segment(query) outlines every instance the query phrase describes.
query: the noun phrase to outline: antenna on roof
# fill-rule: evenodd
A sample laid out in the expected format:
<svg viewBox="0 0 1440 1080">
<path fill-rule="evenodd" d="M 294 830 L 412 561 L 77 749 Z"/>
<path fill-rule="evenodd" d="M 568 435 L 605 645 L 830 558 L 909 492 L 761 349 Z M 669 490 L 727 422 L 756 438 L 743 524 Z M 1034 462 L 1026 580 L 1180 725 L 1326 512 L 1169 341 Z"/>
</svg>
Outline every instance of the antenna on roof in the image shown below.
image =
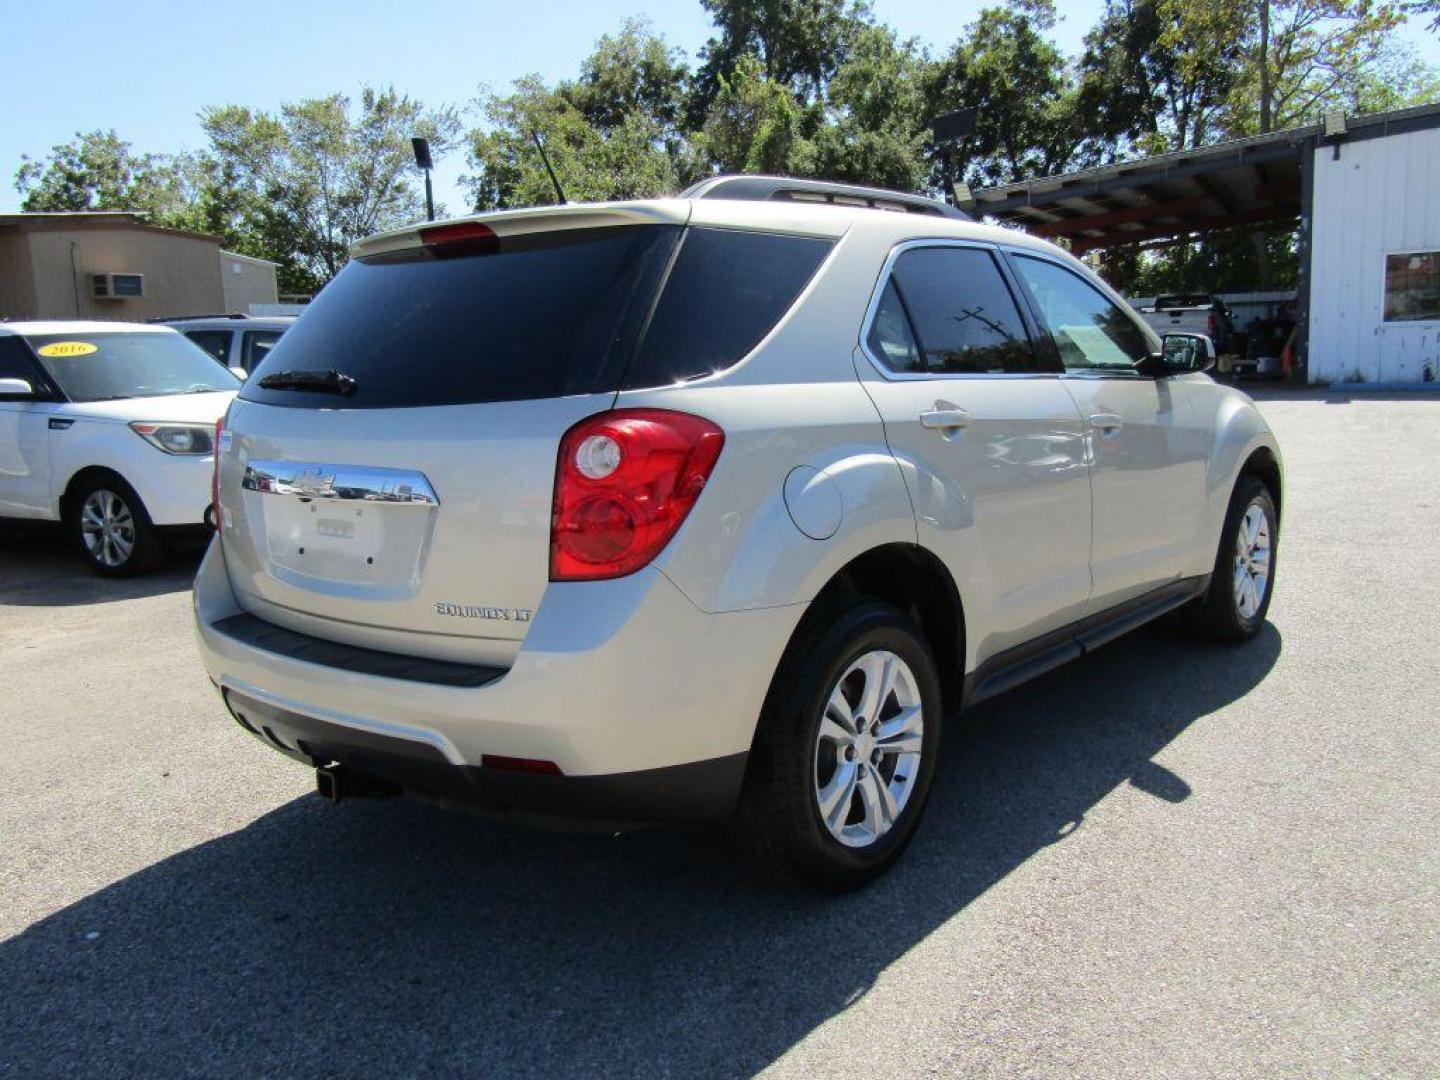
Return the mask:
<svg viewBox="0 0 1440 1080">
<path fill-rule="evenodd" d="M 537 131 L 532 128 L 530 135 L 540 155 L 551 182 L 555 190 L 559 203 L 564 204 L 568 203 L 559 180 L 549 160 L 543 144 Z"/>
</svg>

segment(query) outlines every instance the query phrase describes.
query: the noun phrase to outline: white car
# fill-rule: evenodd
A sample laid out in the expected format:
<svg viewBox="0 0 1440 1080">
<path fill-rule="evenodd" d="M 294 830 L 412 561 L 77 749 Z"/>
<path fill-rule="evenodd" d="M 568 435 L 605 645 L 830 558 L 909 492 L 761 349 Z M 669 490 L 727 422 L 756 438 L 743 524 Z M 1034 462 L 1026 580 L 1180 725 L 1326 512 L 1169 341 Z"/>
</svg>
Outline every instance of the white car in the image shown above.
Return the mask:
<svg viewBox="0 0 1440 1080">
<path fill-rule="evenodd" d="M 209 519 L 215 425 L 241 381 L 176 331 L 163 326 L 77 321 L 0 323 L 0 518 L 63 522 L 92 568 L 107 576 L 127 576 L 150 568 L 164 552 L 162 530 L 203 528 Z"/>
<path fill-rule="evenodd" d="M 893 862 L 912 835 L 932 783 L 942 718 L 1183 606 L 1209 636 L 1243 642 L 1262 627 L 1272 590 L 1282 479 L 1277 442 L 1250 399 L 1204 374 L 1214 350 L 1195 334 L 1162 342 L 1104 283 L 1055 245 L 979 223 L 930 200 L 836 185 L 752 177 L 711 180 L 678 199 L 516 210 L 394 232 L 366 241 L 242 388 L 225 419 L 217 456 L 219 532 L 196 578 L 195 603 L 202 658 L 235 721 L 265 744 L 314 768 L 328 797 L 399 792 L 517 815 L 588 816 L 614 822 L 733 817 L 760 862 L 781 877 L 839 890 L 859 885 Z"/>
</svg>

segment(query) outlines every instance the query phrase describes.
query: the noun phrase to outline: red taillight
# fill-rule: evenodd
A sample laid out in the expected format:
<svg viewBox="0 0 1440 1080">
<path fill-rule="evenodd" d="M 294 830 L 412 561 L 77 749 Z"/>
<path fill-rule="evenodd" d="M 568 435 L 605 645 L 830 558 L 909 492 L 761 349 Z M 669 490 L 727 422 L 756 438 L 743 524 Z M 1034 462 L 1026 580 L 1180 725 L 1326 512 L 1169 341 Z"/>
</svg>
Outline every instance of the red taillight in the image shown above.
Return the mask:
<svg viewBox="0 0 1440 1080">
<path fill-rule="evenodd" d="M 425 246 L 435 250 L 436 255 L 460 255 L 473 254 L 498 248 L 498 238 L 491 228 L 479 222 L 457 222 L 419 229 L 419 236 Z"/>
<path fill-rule="evenodd" d="M 213 447 L 212 490 L 211 513 L 213 526 L 217 534 L 220 532 L 219 477 L 221 454 L 222 436 L 225 418 L 223 414 L 216 422 Z"/>
<path fill-rule="evenodd" d="M 1217 323 L 1216 314 L 1212 311 L 1208 317 L 1208 332 L 1212 339 L 1215 335 Z"/>
<path fill-rule="evenodd" d="M 552 581 L 614 578 L 630 574 L 649 563 L 678 530 L 705 485 L 724 444 L 724 433 L 712 422 L 692 415 L 656 409 L 622 409 L 586 418 L 569 430 L 560 443 L 552 517 L 550 575 Z"/>
</svg>

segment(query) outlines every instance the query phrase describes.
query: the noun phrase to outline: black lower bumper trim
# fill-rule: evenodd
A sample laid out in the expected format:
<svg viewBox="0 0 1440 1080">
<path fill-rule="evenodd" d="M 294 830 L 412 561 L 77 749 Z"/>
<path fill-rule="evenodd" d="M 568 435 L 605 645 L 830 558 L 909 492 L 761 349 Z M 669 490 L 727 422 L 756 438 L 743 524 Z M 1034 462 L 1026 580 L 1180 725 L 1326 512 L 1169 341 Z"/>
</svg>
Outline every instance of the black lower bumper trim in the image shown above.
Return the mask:
<svg viewBox="0 0 1440 1080">
<path fill-rule="evenodd" d="M 281 627 L 249 614 L 242 613 L 222 619 L 213 624 L 213 630 L 244 644 L 298 660 L 357 673 L 432 684 L 468 688 L 478 687 L 496 680 L 506 672 L 504 668 L 430 659 L 392 653 L 321 639 Z"/>
<path fill-rule="evenodd" d="M 417 797 L 468 806 L 499 815 L 623 824 L 717 820 L 729 816 L 737 803 L 748 757 L 745 753 L 663 768 L 590 776 L 550 775 L 452 764 L 437 747 L 418 741 L 352 728 L 269 705 L 232 690 L 226 690 L 223 697 L 238 723 L 272 747 L 314 768 L 334 762 Z"/>
</svg>

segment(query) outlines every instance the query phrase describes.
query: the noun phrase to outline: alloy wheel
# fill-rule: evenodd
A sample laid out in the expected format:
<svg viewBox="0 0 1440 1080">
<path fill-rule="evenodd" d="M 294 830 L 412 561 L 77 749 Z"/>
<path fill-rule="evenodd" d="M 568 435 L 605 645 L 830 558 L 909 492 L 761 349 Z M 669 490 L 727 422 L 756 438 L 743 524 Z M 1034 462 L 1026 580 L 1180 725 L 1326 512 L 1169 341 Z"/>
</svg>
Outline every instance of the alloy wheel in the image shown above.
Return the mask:
<svg viewBox="0 0 1440 1080">
<path fill-rule="evenodd" d="M 97 489 L 89 494 L 81 507 L 81 532 L 86 549 L 93 560 L 110 569 L 122 567 L 132 556 L 136 542 L 136 529 L 133 513 L 122 497 L 107 489 Z"/>
<path fill-rule="evenodd" d="M 873 844 L 893 828 L 914 792 L 921 766 L 924 719 L 918 683 L 908 664 L 897 653 L 875 649 L 858 657 L 848 666 L 831 691 L 818 730 L 813 763 L 813 793 L 820 816 L 831 836 L 847 847 L 862 848 Z"/>
<path fill-rule="evenodd" d="M 1258 501 L 1250 503 L 1241 519 L 1237 533 L 1234 563 L 1233 595 L 1237 610 L 1244 619 L 1252 619 L 1261 608 L 1268 588 L 1272 555 L 1270 523 L 1263 507 Z"/>
</svg>

